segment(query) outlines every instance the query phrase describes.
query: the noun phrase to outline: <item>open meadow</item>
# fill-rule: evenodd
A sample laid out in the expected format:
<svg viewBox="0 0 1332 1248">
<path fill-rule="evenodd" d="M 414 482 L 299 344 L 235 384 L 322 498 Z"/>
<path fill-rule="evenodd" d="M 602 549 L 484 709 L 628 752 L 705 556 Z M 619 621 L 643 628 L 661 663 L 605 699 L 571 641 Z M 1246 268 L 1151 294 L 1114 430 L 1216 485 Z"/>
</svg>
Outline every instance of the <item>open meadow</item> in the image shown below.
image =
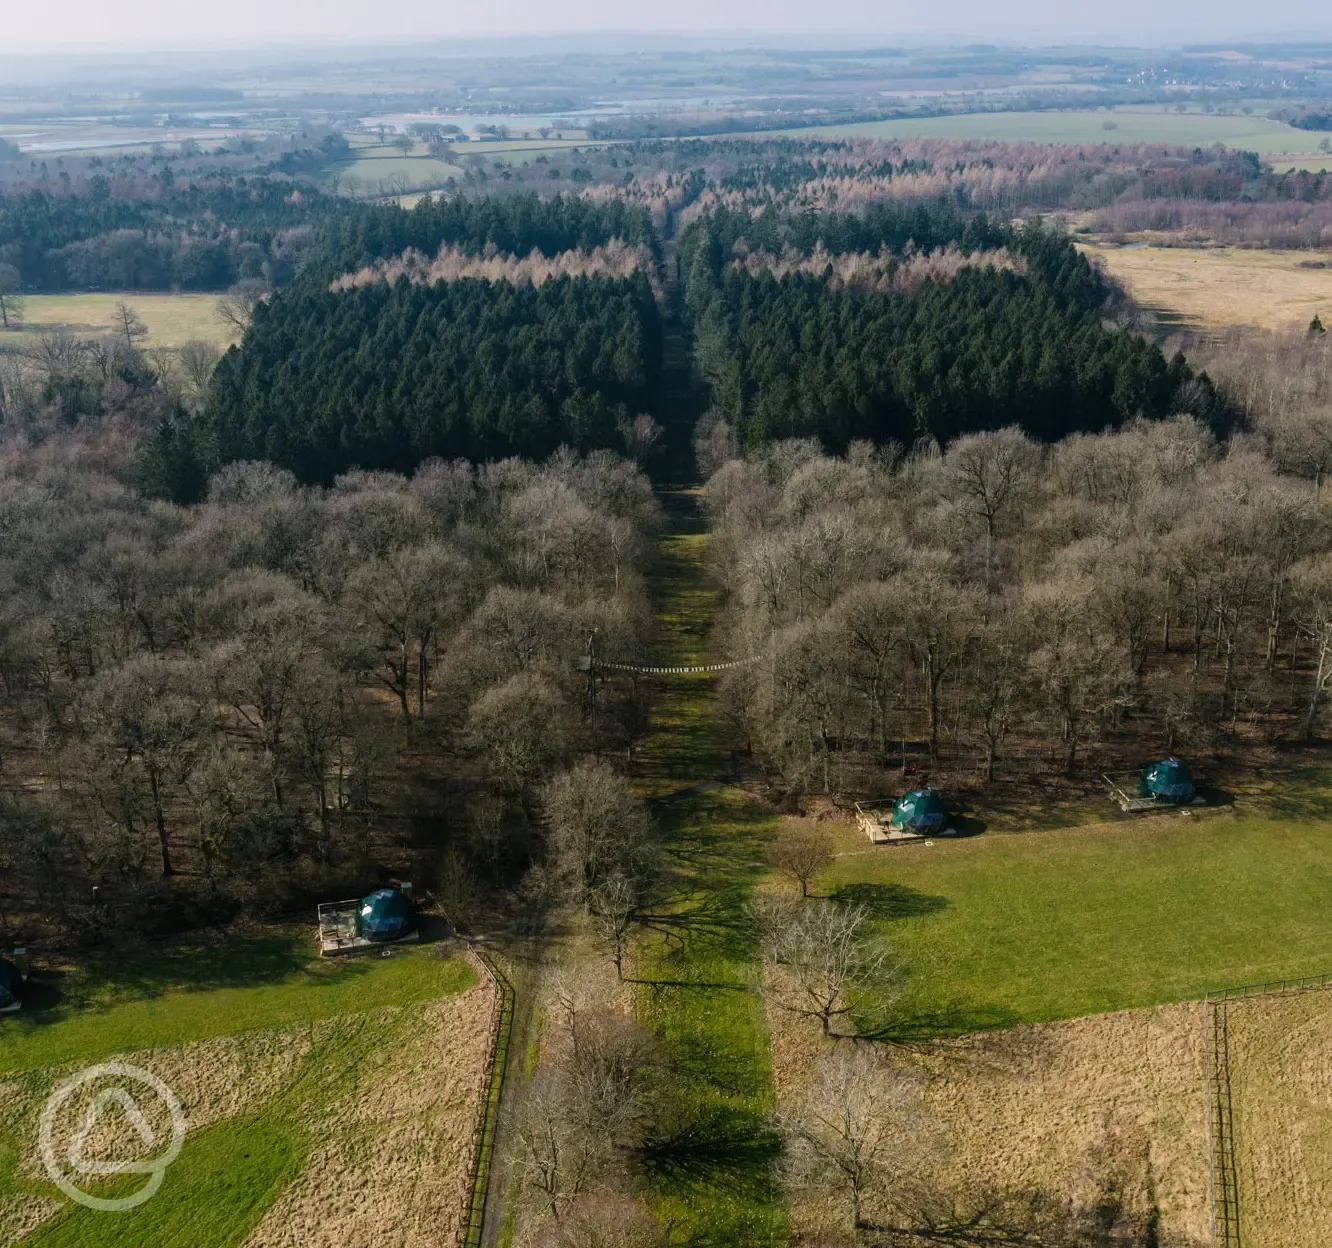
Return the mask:
<svg viewBox="0 0 1332 1248">
<path fill-rule="evenodd" d="M 464 961 L 435 946 L 393 951 L 392 957 L 312 962 L 302 932 L 284 929 L 210 944 L 156 950 L 35 976 L 27 1010 L 0 1025 L 0 1245 L 132 1248 L 151 1243 L 162 1248 L 267 1248 L 381 1242 L 409 1245 L 446 1242 L 456 1233 L 467 1179 L 476 1096 L 488 1052 L 490 991 Z M 181 1152 L 154 1198 L 128 1212 L 100 1212 L 67 1201 L 48 1180 L 37 1151 L 37 1119 L 53 1087 L 83 1068 L 110 1059 L 131 1063 L 162 1079 L 182 1103 L 188 1127 Z M 83 1130 L 83 1148 L 114 1156 L 130 1120 L 109 1114 Z M 55 1156 L 62 1157 L 83 1106 L 55 1123 Z M 92 1193 L 106 1197 L 143 1186 L 122 1176 L 101 1181 Z M 153 1097 L 141 1108 L 154 1128 L 153 1111 L 166 1118 Z"/>
<path fill-rule="evenodd" d="M 431 189 L 444 186 L 449 178 L 461 178 L 464 172 L 460 164 L 430 156 L 424 144 L 416 142 L 406 154 L 393 143 L 382 143 L 361 137 L 353 137 L 353 158 L 330 167 L 324 175 L 326 179 L 336 177 L 345 190 L 359 189 L 370 195 L 387 192 L 391 184 L 399 184 L 406 190 Z"/>
<path fill-rule="evenodd" d="M 1332 967 L 1332 856 L 1332 821 L 1322 812 L 1285 815 L 1246 806 L 1198 814 L 1171 813 L 1123 822 L 1017 835 L 989 835 L 848 852 L 838 857 L 823 881 L 828 893 L 867 904 L 906 966 L 894 1028 L 913 1035 L 966 1032 L 989 1026 L 1034 1022 L 1199 998 L 1209 989 L 1313 973 Z"/>
<path fill-rule="evenodd" d="M 1163 144 L 1207 147 L 1217 143 L 1267 156 L 1283 154 L 1316 155 L 1318 136 L 1265 117 L 1238 115 L 1223 116 L 1192 111 L 1121 107 L 1098 110 L 999 111 L 914 119 L 900 119 L 783 131 L 790 135 L 808 137 L 896 139 L 905 138 L 954 138 L 1059 144 Z"/>
<path fill-rule="evenodd" d="M 1332 254 L 1305 251 L 1245 249 L 1229 247 L 1085 246 L 1081 248 L 1145 308 L 1163 312 L 1185 327 L 1215 332 L 1244 327 L 1275 331 L 1305 330 L 1316 313 L 1327 324 L 1332 317 Z"/>
<path fill-rule="evenodd" d="M 132 308 L 148 327 L 147 347 L 175 349 L 192 340 L 205 340 L 223 349 L 240 339 L 235 327 L 220 320 L 217 314 L 219 295 L 208 293 L 156 293 L 131 291 L 32 295 L 25 297 L 22 329 L 0 334 L 0 350 L 27 337 L 62 330 L 81 337 L 113 333 L 116 306 L 122 301 Z"/>
<path fill-rule="evenodd" d="M 1253 785 L 1234 809 L 1170 814 L 1060 830 L 984 835 L 865 850 L 848 831 L 835 838 L 839 853 L 815 892 L 866 905 L 895 951 L 901 996 L 887 1004 L 887 1025 L 863 1023 L 885 1039 L 884 1061 L 921 1081 L 921 1105 L 901 1123 L 902 1145 L 926 1148 L 929 1172 L 899 1182 L 876 1197 L 872 1220 L 881 1225 L 940 1229 L 940 1210 L 961 1224 L 972 1216 L 1013 1227 L 1059 1207 L 1085 1217 L 1112 1196 L 1120 1217 L 1158 1227 L 1159 1242 L 1183 1246 L 1211 1243 L 1208 1118 L 1201 997 L 1210 989 L 1322 972 L 1332 967 L 1332 876 L 1325 774 L 1306 769 Z M 1320 1181 L 1332 1135 L 1332 989 L 1245 998 L 1227 1006 L 1242 1242 L 1265 1248 L 1314 1248 L 1332 1237 L 1332 1203 Z M 779 1111 L 798 1107 L 832 1045 L 816 1023 L 779 1009 L 782 967 L 766 970 L 774 1087 Z M 846 1229 L 845 1203 L 827 1190 L 796 1188 L 792 1194 L 792 1227 L 810 1234 Z"/>
</svg>

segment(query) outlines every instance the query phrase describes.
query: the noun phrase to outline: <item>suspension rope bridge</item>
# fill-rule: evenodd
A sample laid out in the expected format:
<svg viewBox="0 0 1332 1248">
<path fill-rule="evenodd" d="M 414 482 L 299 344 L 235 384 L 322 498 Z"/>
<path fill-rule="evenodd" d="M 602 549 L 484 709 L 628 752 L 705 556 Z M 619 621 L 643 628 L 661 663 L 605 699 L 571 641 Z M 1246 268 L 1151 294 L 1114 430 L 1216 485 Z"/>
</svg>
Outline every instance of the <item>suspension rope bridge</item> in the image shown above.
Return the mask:
<svg viewBox="0 0 1332 1248">
<path fill-rule="evenodd" d="M 751 656 L 746 658 L 711 664 L 688 666 L 659 666 L 636 662 L 620 661 L 595 660 L 595 666 L 599 671 L 620 672 L 642 675 L 712 674 L 749 665 L 759 661 L 760 656 Z"/>
</svg>

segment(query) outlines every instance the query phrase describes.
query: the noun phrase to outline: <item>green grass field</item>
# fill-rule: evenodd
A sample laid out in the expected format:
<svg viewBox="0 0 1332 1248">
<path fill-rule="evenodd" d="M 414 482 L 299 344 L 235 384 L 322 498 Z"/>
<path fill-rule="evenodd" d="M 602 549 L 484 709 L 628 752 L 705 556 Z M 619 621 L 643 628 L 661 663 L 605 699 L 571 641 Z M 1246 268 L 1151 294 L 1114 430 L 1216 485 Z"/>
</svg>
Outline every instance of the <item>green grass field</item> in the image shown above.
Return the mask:
<svg viewBox="0 0 1332 1248">
<path fill-rule="evenodd" d="M 0 1023 L 0 1085 L 18 1093 L 0 1101 L 0 1199 L 46 1196 L 55 1190 L 19 1165 L 49 1088 L 69 1071 L 126 1051 L 156 1050 L 164 1055 L 192 1042 L 259 1032 L 301 1033 L 310 1040 L 291 1077 L 273 1084 L 268 1096 L 246 1110 L 190 1133 L 155 1197 L 130 1212 L 104 1213 L 69 1204 L 18 1242 L 48 1248 L 229 1248 L 241 1244 L 319 1142 L 313 1136 L 327 1106 L 356 1083 L 368 1057 L 403 1042 L 416 1018 L 410 1006 L 466 990 L 477 982 L 471 967 L 428 948 L 395 950 L 391 958 L 312 961 L 305 933 L 280 933 L 204 945 L 180 945 L 85 967 L 62 976 L 38 975 L 25 1012 Z M 142 1186 L 128 1177 L 100 1184 L 95 1194 L 107 1196 Z"/>
<path fill-rule="evenodd" d="M 94 966 L 61 985 L 57 996 L 44 980 L 38 980 L 39 1004 L 48 991 L 52 997 L 49 1007 L 26 1011 L 0 1026 L 0 1074 L 74 1061 L 95 1061 L 129 1049 L 174 1046 L 250 1030 L 287 1027 L 387 1005 L 412 1004 L 469 987 L 476 979 L 465 963 L 423 956 L 419 951 L 389 959 L 312 960 L 298 936 L 273 936 L 206 946 L 184 945 L 103 968 Z"/>
<path fill-rule="evenodd" d="M 1070 144 L 1174 144 L 1205 147 L 1217 143 L 1266 155 L 1315 152 L 1318 136 L 1263 117 L 1242 115 L 1222 116 L 1194 112 L 1152 111 L 1123 108 L 1110 111 L 1098 110 L 997 112 L 819 127 L 778 132 L 785 135 L 891 139 L 915 137 L 985 139 Z"/>
<path fill-rule="evenodd" d="M 729 768 L 717 721 L 714 683 L 704 676 L 664 681 L 653 707 L 653 730 L 642 746 L 638 789 L 654 802 L 654 815 L 664 834 L 678 890 L 635 950 L 639 1017 L 657 1033 L 676 1073 L 673 1136 L 656 1144 L 645 1162 L 650 1198 L 659 1216 L 672 1222 L 687 1244 L 755 1248 L 785 1241 L 786 1213 L 775 1169 L 781 1146 L 769 1123 L 773 1105 L 769 1041 L 758 991 L 758 954 L 746 911 L 753 887 L 765 869 L 762 844 L 775 824 L 769 813 L 742 791 L 713 781 Z M 704 641 L 716 608 L 716 592 L 705 578 L 707 536 L 681 516 L 660 544 L 661 562 L 654 584 L 665 660 L 682 664 L 702 662 Z"/>
<path fill-rule="evenodd" d="M 1332 819 L 1318 805 L 1296 817 L 1281 812 L 1157 817 L 1148 820 L 1019 835 L 986 835 L 841 856 L 829 870 L 822 888 L 842 898 L 865 901 L 878 915 L 881 929 L 902 955 L 906 980 L 894 1027 L 927 1034 L 1057 1018 L 1198 998 L 1211 989 L 1332 969 Z"/>
<path fill-rule="evenodd" d="M 355 153 L 354 158 L 331 167 L 324 176 L 337 176 L 345 188 L 349 178 L 359 179 L 361 193 L 376 194 L 387 189 L 387 184 L 399 180 L 409 189 L 433 188 L 443 186 L 450 177 L 460 178 L 463 174 L 461 165 L 429 156 L 423 144 L 417 143 L 408 155 L 395 146 L 358 138 L 353 144 Z"/>
<path fill-rule="evenodd" d="M 173 349 L 191 340 L 205 340 L 225 349 L 239 338 L 234 327 L 221 323 L 217 316 L 218 295 L 209 293 L 188 293 L 174 294 L 128 291 L 69 294 L 42 294 L 26 296 L 24 302 L 23 326 L 18 332 L 0 333 L 0 349 L 23 336 L 63 329 L 80 337 L 111 333 L 116 305 L 122 301 L 135 310 L 148 327 L 147 346 Z"/>
</svg>

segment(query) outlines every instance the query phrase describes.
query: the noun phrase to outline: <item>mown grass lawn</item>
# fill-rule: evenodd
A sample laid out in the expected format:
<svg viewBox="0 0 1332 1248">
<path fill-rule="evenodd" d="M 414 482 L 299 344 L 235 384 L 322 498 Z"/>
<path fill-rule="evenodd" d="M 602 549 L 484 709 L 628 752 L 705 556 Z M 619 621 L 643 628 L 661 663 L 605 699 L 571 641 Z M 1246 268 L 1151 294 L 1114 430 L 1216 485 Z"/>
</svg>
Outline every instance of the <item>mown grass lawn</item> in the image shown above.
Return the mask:
<svg viewBox="0 0 1332 1248">
<path fill-rule="evenodd" d="M 1268 814 L 1157 817 L 1136 822 L 911 845 L 840 857 L 826 873 L 820 888 L 876 907 L 880 927 L 901 954 L 905 979 L 891 1028 L 906 1034 L 952 1032 L 1025 1021 L 1042 1021 L 1200 997 L 1210 989 L 1332 969 L 1332 820 L 1284 816 Z"/>
</svg>

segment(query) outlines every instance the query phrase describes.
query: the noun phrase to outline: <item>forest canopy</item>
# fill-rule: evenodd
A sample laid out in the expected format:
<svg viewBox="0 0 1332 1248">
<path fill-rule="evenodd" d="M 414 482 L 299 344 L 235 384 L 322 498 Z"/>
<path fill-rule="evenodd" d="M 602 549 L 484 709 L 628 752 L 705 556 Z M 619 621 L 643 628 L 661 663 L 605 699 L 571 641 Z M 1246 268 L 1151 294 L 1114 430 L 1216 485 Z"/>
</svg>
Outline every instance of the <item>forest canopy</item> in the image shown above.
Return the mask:
<svg viewBox="0 0 1332 1248">
<path fill-rule="evenodd" d="M 293 470 L 304 481 L 326 481 L 353 467 L 408 471 L 432 455 L 489 459 L 511 454 L 542 457 L 563 444 L 583 450 L 612 445 L 620 429 L 651 405 L 661 356 L 658 308 L 648 276 L 561 276 L 536 284 L 468 278 L 425 285 L 402 278 L 329 291 L 329 280 L 412 250 L 430 254 L 444 245 L 466 256 L 554 256 L 621 243 L 655 247 L 645 213 L 621 204 L 518 196 L 503 200 L 425 199 L 409 212 L 395 206 L 368 208 L 333 228 L 300 281 L 258 307 L 240 347 L 227 353 L 216 370 L 209 405 L 187 451 L 208 466 L 262 457 Z"/>
<path fill-rule="evenodd" d="M 616 438 L 617 424 L 649 406 L 659 358 L 657 310 L 647 279 L 641 275 L 633 279 L 561 278 L 536 287 L 471 279 L 425 287 L 403 279 L 392 285 L 381 282 L 338 293 L 301 287 L 260 306 L 241 346 L 224 356 L 214 377 L 211 401 L 201 423 L 200 454 L 214 463 L 261 457 L 291 469 L 304 481 L 326 481 L 352 466 L 405 471 L 431 456 L 495 458 L 512 453 L 541 457 L 564 443 L 582 449 L 608 445 Z"/>
<path fill-rule="evenodd" d="M 680 244 L 686 303 L 694 324 L 700 361 L 718 409 L 751 447 L 779 437 L 814 436 L 834 450 L 857 438 L 908 443 L 927 435 L 944 441 L 967 432 L 1017 424 L 1043 440 L 1113 426 L 1138 416 L 1161 418 L 1184 410 L 1216 424 L 1223 416 L 1209 379 L 1195 376 L 1181 356 L 1167 362 L 1157 346 L 1135 335 L 1106 328 L 1101 317 L 1114 292 L 1064 235 L 1035 221 L 1017 228 L 945 209 L 886 204 L 860 215 L 831 213 L 765 214 L 757 218 L 723 209 L 691 223 Z M 833 256 L 897 254 L 905 266 L 919 253 L 950 246 L 966 253 L 991 253 L 1001 248 L 1023 261 L 1021 273 L 1012 265 L 966 264 L 942 279 L 928 276 L 911 291 L 855 288 L 822 273 L 757 271 L 740 261 L 756 252 L 812 255 L 817 247 Z"/>
</svg>

